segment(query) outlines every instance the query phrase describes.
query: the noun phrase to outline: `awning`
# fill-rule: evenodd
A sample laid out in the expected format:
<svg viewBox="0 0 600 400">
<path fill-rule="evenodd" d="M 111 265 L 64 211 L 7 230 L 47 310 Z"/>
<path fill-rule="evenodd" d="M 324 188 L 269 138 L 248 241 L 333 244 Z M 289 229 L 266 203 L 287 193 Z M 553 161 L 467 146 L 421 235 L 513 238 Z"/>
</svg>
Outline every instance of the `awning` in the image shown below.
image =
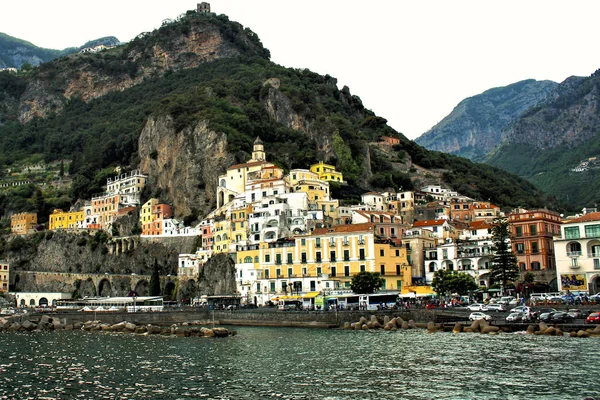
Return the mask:
<svg viewBox="0 0 600 400">
<path fill-rule="evenodd" d="M 303 298 L 300 296 L 292 296 L 282 295 L 284 296 L 279 296 L 279 300 L 291 299 L 294 300 L 300 300 Z"/>
<path fill-rule="evenodd" d="M 313 298 L 317 297 L 320 293 L 320 291 L 316 291 L 312 292 L 309 292 L 302 297 L 304 298 Z"/>
</svg>

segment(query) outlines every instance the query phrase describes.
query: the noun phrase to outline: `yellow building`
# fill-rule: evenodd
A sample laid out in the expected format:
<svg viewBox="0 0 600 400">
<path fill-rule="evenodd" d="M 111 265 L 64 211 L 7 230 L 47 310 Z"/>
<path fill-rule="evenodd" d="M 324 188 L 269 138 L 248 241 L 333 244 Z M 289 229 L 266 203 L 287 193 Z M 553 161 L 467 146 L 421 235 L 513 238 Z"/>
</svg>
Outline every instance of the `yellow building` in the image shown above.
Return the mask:
<svg viewBox="0 0 600 400">
<path fill-rule="evenodd" d="M 231 242 L 239 244 L 247 241 L 248 224 L 247 220 L 249 215 L 252 211 L 252 206 L 248 206 L 232 209 L 230 216 Z"/>
<path fill-rule="evenodd" d="M 333 165 L 325 164 L 322 160 L 318 163 L 310 166 L 310 171 L 318 174 L 320 180 L 334 182 L 343 182 L 343 177 L 342 173 L 337 171 Z"/>
<path fill-rule="evenodd" d="M 300 236 L 281 242 L 269 243 L 260 253 L 260 264 L 263 279 L 270 292 L 280 293 L 286 291 L 290 284 L 299 287 L 299 291 L 311 292 L 323 290 L 349 289 L 352 277 L 362 271 L 383 273 L 386 290 L 401 290 L 402 282 L 410 279 L 410 269 L 407 262 L 405 250 L 387 243 L 375 243 L 373 223 L 360 224 L 335 226 L 331 228 L 317 228 L 308 236 Z M 323 287 L 318 285 L 324 282 Z"/>
<path fill-rule="evenodd" d="M 76 229 L 78 224 L 84 221 L 85 217 L 85 213 L 83 210 L 79 211 L 75 211 L 65 212 L 59 209 L 55 209 L 52 213 L 49 218 L 49 230 L 66 229 Z"/>
<path fill-rule="evenodd" d="M 9 288 L 10 267 L 8 262 L 2 261 L 0 261 L 0 292 L 8 292 Z"/>
<path fill-rule="evenodd" d="M 142 235 L 148 235 L 152 228 L 152 224 L 154 220 L 153 213 L 153 209 L 158 203 L 158 199 L 152 198 L 142 205 L 140 212 L 140 224 L 142 231 Z"/>
<path fill-rule="evenodd" d="M 231 225 L 230 221 L 224 215 L 220 217 L 215 217 L 213 236 L 214 238 L 213 250 L 213 254 L 224 253 L 229 252 L 229 246 L 231 242 Z"/>
<path fill-rule="evenodd" d="M 34 231 L 37 224 L 37 213 L 19 213 L 11 216 L 11 233 L 16 234 L 23 235 Z"/>
</svg>

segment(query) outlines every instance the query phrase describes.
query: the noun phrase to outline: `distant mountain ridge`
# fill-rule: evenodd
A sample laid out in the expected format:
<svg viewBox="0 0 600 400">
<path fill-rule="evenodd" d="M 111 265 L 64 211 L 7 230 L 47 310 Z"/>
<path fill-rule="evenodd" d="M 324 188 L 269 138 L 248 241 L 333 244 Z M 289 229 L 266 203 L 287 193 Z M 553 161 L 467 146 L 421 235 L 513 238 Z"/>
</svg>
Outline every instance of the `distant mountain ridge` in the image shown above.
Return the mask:
<svg viewBox="0 0 600 400">
<path fill-rule="evenodd" d="M 465 99 L 441 122 L 415 141 L 425 147 L 459 155 L 487 163 L 523 177 L 555 197 L 556 201 L 565 203 L 576 209 L 600 203 L 600 186 L 590 183 L 600 181 L 600 171 L 595 160 L 600 159 L 600 74 L 599 70 L 588 77 L 571 76 L 559 84 L 552 82 L 527 80 L 504 87 L 491 89 L 479 95 Z"/>
<path fill-rule="evenodd" d="M 48 49 L 39 47 L 29 42 L 0 32 L 0 69 L 7 68 L 15 68 L 20 69 L 23 64 L 29 64 L 33 66 L 37 66 L 42 63 L 52 60 L 59 57 L 75 53 L 84 48 L 96 46 L 102 44 L 106 46 L 113 46 L 120 43 L 118 39 L 113 36 L 105 37 L 89 41 L 83 45 L 78 47 L 70 47 L 62 50 Z"/>
<path fill-rule="evenodd" d="M 529 79 L 506 86 L 490 89 L 478 95 L 470 97 L 460 102 L 448 116 L 435 126 L 414 141 L 429 149 L 457 155 L 474 160 L 480 160 L 494 148 L 504 141 L 506 135 L 502 132 L 522 113 L 544 101 L 559 84 L 551 81 L 538 81 Z"/>
</svg>

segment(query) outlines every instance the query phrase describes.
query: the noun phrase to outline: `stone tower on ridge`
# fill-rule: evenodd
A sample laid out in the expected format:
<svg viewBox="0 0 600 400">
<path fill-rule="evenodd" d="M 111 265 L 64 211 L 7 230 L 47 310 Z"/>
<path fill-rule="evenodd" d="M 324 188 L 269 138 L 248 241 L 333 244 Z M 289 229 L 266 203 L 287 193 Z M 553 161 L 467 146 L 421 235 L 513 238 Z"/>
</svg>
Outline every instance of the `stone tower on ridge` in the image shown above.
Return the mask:
<svg viewBox="0 0 600 400">
<path fill-rule="evenodd" d="M 200 13 L 210 13 L 211 11 L 210 7 L 210 3 L 204 2 L 197 4 L 197 12 Z"/>
</svg>

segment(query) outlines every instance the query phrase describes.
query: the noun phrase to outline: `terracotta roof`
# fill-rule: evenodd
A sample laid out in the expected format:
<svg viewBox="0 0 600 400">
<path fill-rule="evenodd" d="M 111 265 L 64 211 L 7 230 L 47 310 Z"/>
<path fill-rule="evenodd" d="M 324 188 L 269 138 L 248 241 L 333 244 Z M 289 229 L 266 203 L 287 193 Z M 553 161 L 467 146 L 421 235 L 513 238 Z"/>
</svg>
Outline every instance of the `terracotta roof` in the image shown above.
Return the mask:
<svg viewBox="0 0 600 400">
<path fill-rule="evenodd" d="M 359 223 L 361 224 L 356 224 L 338 225 L 331 228 L 318 228 L 314 229 L 311 235 L 315 236 L 315 235 L 338 234 L 343 233 L 366 232 L 372 232 L 374 228 L 374 223 Z"/>
<path fill-rule="evenodd" d="M 575 219 L 567 221 L 567 223 L 592 222 L 590 221 L 600 221 L 600 212 L 592 212 L 594 213 L 589 213 Z"/>
<path fill-rule="evenodd" d="M 435 220 L 429 220 L 415 221 L 413 225 L 413 227 L 419 227 L 434 226 L 438 226 L 442 225 L 446 222 L 448 222 L 444 219 L 439 219 Z"/>
<path fill-rule="evenodd" d="M 492 227 L 492 224 L 489 223 L 485 221 L 474 221 L 470 223 L 469 224 L 469 229 L 487 229 Z"/>
<path fill-rule="evenodd" d="M 389 217 L 395 217 L 399 216 L 391 212 L 375 211 L 356 210 L 355 212 L 366 217 L 370 216 L 371 215 L 381 215 Z"/>
<path fill-rule="evenodd" d="M 247 167 L 254 166 L 261 164 L 271 164 L 264 161 L 252 161 L 254 162 L 250 162 L 241 164 L 237 164 L 229 167 L 228 170 L 243 168 Z"/>
</svg>

